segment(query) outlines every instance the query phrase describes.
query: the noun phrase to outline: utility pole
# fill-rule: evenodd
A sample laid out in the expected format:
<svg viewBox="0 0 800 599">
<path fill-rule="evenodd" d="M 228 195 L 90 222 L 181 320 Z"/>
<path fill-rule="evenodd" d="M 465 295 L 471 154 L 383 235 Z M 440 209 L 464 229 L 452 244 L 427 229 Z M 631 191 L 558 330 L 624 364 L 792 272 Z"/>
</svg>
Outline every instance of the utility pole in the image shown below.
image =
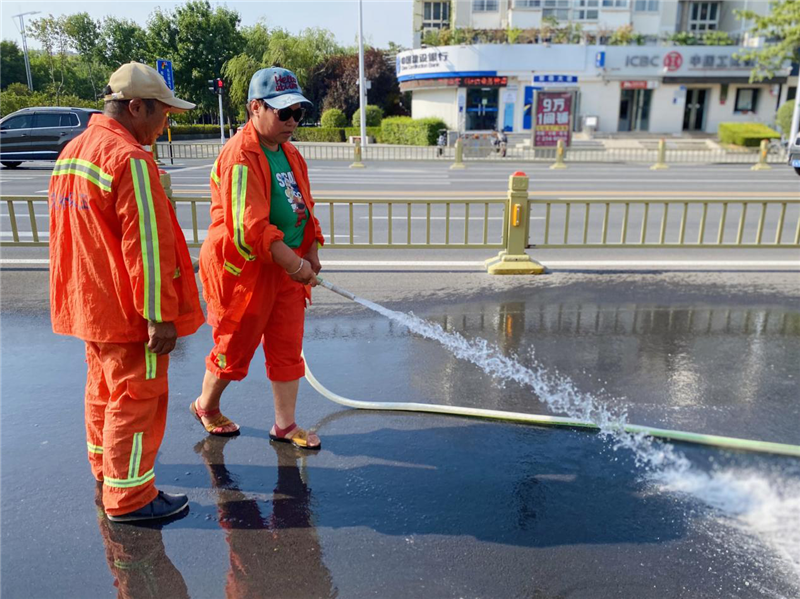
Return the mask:
<svg viewBox="0 0 800 599">
<path fill-rule="evenodd" d="M 362 0 L 358 1 L 358 24 L 359 30 L 358 34 L 359 46 L 359 97 L 360 119 L 360 128 L 361 144 L 363 148 L 368 142 L 366 132 L 366 95 L 367 91 L 365 82 L 364 63 L 363 30 L 363 15 Z"/>
<path fill-rule="evenodd" d="M 798 84 L 795 93 L 795 102 L 792 121 L 789 134 L 789 142 L 788 147 L 790 150 L 797 140 L 797 145 L 800 145 L 800 140 L 798 140 L 798 128 L 800 128 L 800 77 L 798 77 Z"/>
<path fill-rule="evenodd" d="M 223 104 L 222 99 L 222 89 L 220 85 L 218 97 L 219 110 L 220 130 L 220 142 L 224 145 L 226 140 L 224 130 Z"/>
<path fill-rule="evenodd" d="M 27 15 L 39 14 L 40 11 L 28 11 L 30 12 L 21 13 L 16 15 L 12 15 L 12 17 L 19 17 L 20 25 L 20 30 L 22 41 L 27 80 L 29 90 L 33 91 L 33 86 L 32 75 L 29 60 L 25 33 L 24 16 Z"/>
</svg>

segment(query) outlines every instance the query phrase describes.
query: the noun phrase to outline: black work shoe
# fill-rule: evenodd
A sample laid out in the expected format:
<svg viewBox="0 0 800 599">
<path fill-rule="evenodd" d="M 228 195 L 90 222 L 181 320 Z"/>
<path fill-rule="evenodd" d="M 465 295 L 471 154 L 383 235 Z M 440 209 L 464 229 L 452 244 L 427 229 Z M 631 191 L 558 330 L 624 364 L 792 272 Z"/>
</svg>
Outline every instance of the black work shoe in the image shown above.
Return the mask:
<svg viewBox="0 0 800 599">
<path fill-rule="evenodd" d="M 147 505 L 135 511 L 124 514 L 114 516 L 108 515 L 108 519 L 114 522 L 132 522 L 154 520 L 166 518 L 175 515 L 187 508 L 189 503 L 187 496 L 182 494 L 169 494 L 159 490 L 157 497 Z"/>
</svg>

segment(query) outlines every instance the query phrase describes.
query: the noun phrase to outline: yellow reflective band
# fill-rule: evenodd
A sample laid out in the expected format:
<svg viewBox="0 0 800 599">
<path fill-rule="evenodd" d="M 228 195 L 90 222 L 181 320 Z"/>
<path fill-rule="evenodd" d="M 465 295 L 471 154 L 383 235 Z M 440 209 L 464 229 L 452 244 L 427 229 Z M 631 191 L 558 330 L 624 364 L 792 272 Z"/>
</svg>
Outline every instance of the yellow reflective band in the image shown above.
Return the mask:
<svg viewBox="0 0 800 599">
<path fill-rule="evenodd" d="M 150 351 L 146 341 L 144 345 L 145 349 L 145 367 L 146 365 L 145 379 L 148 380 L 155 379 L 157 374 L 157 355 Z"/>
<path fill-rule="evenodd" d="M 217 167 L 218 161 L 215 161 L 212 168 L 210 175 L 212 181 L 218 185 L 220 180 L 220 179 L 217 173 Z"/>
<path fill-rule="evenodd" d="M 252 248 L 246 244 L 244 230 L 244 215 L 246 204 L 246 194 L 248 167 L 241 165 L 234 165 L 231 187 L 234 240 L 235 245 L 240 254 L 248 261 L 252 261 L 256 258 L 252 253 Z"/>
<path fill-rule="evenodd" d="M 139 225 L 143 263 L 144 285 L 144 318 L 158 322 L 162 322 L 161 309 L 161 282 L 160 259 L 158 232 L 148 170 L 144 159 L 130 159 L 133 184 L 139 215 Z"/>
<path fill-rule="evenodd" d="M 103 454 L 103 450 L 102 446 L 97 446 L 87 442 L 87 446 L 89 453 L 99 454 Z"/>
<path fill-rule="evenodd" d="M 180 267 L 177 267 L 173 277 L 175 279 L 180 277 L 181 276 L 181 272 Z"/>
<path fill-rule="evenodd" d="M 148 482 L 155 477 L 153 468 L 141 475 L 137 474 L 140 468 L 143 452 L 142 441 L 144 432 L 134 433 L 132 444 L 132 448 L 129 463 L 128 477 L 124 479 L 116 479 L 105 476 L 104 483 L 108 486 L 118 488 L 129 488 L 142 485 Z"/>
<path fill-rule="evenodd" d="M 82 177 L 96 185 L 105 191 L 110 192 L 113 181 L 113 177 L 103 171 L 96 165 L 88 161 L 76 158 L 57 160 L 51 176 L 70 175 L 74 175 Z"/>
<path fill-rule="evenodd" d="M 217 357 L 217 363 L 219 367 L 219 368 L 224 369 L 226 368 L 226 356 L 223 354 L 218 354 Z"/>
<path fill-rule="evenodd" d="M 224 267 L 227 271 L 236 276 L 240 276 L 241 272 L 242 272 L 241 269 L 230 263 L 226 261 L 224 263 Z"/>
<path fill-rule="evenodd" d="M 139 432 L 134 434 L 133 438 L 132 449 L 129 463 L 128 480 L 133 479 L 137 476 L 141 460 L 142 450 L 142 442 L 143 432 Z"/>
<path fill-rule="evenodd" d="M 155 477 L 153 468 L 142 475 L 133 479 L 115 479 L 108 477 L 104 477 L 104 484 L 111 487 L 118 488 L 129 488 L 142 485 L 150 481 Z"/>
</svg>

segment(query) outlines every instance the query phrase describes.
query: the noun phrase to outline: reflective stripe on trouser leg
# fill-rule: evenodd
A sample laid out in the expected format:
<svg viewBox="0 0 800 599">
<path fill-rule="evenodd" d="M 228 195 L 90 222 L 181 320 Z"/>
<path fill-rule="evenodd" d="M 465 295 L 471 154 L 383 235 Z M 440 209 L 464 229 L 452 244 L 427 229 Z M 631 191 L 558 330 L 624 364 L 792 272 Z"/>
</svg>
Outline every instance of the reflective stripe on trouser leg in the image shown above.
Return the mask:
<svg viewBox="0 0 800 599">
<path fill-rule="evenodd" d="M 87 378 L 85 389 L 85 421 L 87 452 L 92 473 L 96 480 L 103 480 L 103 431 L 106 406 L 110 395 L 99 358 L 97 345 L 87 341 L 86 346 Z"/>
<path fill-rule="evenodd" d="M 155 477 L 153 468 L 140 473 L 143 449 L 143 432 L 138 432 L 133 435 L 133 440 L 129 463 L 128 474 L 126 478 L 113 478 L 106 476 L 104 481 L 107 486 L 115 488 L 129 488 L 143 485 Z"/>
</svg>

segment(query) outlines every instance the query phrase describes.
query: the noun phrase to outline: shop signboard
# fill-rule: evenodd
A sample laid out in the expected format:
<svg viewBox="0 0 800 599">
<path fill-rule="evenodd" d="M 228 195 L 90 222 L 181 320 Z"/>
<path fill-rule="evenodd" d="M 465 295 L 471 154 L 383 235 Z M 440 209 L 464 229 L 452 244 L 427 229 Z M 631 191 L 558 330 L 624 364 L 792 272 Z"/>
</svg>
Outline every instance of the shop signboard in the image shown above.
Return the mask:
<svg viewBox="0 0 800 599">
<path fill-rule="evenodd" d="M 569 147 L 570 139 L 570 129 L 572 105 L 572 92 L 551 92 L 541 91 L 536 94 L 536 99 L 534 145 L 538 147 L 556 146 L 559 139 L 563 140 L 565 145 Z"/>
</svg>

